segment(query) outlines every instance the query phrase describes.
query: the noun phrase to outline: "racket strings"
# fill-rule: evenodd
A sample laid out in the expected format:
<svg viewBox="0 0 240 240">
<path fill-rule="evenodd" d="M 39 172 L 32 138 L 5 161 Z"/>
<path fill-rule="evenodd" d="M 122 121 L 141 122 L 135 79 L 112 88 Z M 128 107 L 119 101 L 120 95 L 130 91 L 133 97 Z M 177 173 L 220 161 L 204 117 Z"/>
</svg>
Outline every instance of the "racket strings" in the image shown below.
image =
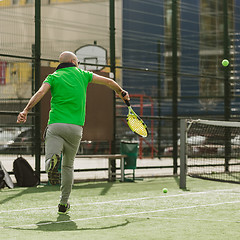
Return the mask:
<svg viewBox="0 0 240 240">
<path fill-rule="evenodd" d="M 127 121 L 128 119 L 128 124 L 129 126 L 132 130 L 133 131 L 140 135 L 144 137 L 147 137 L 148 133 L 146 128 L 143 122 L 133 115 L 129 115 Z"/>
</svg>

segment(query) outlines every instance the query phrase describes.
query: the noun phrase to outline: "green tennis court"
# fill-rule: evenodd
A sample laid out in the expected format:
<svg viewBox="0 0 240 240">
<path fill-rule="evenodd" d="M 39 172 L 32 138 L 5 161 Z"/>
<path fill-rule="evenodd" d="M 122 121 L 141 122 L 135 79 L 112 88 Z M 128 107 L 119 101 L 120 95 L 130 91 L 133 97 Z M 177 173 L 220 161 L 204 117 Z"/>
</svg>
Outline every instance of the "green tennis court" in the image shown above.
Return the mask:
<svg viewBox="0 0 240 240">
<path fill-rule="evenodd" d="M 41 185 L 35 188 L 17 188 L 10 190 L 6 188 L 0 192 L 0 225 L 1 239 L 99 239 L 177 239 L 239 239 L 240 235 L 239 229 L 240 223 L 240 190 L 237 184 L 222 183 L 192 178 L 188 178 L 188 191 L 179 190 L 178 178 L 167 177 L 165 178 L 145 179 L 141 181 L 121 183 L 95 182 L 84 182 L 75 184 L 71 197 L 71 212 L 67 215 L 57 215 L 57 207 L 59 192 L 59 187 Z M 168 188 L 167 194 L 162 193 L 162 188 Z"/>
</svg>

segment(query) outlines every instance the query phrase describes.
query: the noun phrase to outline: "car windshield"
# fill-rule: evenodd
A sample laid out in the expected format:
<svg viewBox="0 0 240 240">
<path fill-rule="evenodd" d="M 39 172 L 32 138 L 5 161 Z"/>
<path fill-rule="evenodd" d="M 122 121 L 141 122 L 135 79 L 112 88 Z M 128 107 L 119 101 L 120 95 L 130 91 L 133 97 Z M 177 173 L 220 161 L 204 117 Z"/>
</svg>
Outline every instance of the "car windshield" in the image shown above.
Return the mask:
<svg viewBox="0 0 240 240">
<path fill-rule="evenodd" d="M 30 128 L 4 128 L 0 129 L 0 145 L 4 145 L 8 143 L 9 141 L 13 141 L 22 133 L 29 129 Z"/>
</svg>

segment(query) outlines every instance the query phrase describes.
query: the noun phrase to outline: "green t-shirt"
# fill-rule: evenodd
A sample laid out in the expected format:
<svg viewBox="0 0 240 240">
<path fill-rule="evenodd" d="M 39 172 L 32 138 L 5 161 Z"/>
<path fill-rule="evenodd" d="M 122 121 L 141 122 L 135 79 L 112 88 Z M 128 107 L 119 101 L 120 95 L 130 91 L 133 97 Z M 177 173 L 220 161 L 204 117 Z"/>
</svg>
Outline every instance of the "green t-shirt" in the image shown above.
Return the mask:
<svg viewBox="0 0 240 240">
<path fill-rule="evenodd" d="M 51 109 L 49 115 L 49 119 L 48 124 L 59 123 L 65 123 L 79 125 L 83 126 L 85 121 L 86 103 L 86 94 L 88 83 L 92 81 L 93 73 L 82 70 L 76 67 L 66 67 L 57 70 L 52 74 L 48 75 L 44 82 L 44 83 L 48 83 L 51 87 L 51 93 L 52 97 L 51 102 Z"/>
</svg>

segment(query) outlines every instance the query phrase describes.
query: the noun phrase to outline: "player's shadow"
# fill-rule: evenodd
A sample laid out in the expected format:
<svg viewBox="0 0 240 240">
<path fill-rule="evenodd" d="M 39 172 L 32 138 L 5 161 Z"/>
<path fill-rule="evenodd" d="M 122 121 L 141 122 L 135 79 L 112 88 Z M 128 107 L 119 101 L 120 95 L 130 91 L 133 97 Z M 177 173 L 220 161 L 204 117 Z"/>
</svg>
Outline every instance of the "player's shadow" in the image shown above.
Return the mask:
<svg viewBox="0 0 240 240">
<path fill-rule="evenodd" d="M 70 231 L 78 231 L 95 230 L 113 229 L 112 228 L 122 227 L 127 225 L 131 222 L 126 219 L 124 223 L 107 226 L 101 227 L 78 228 L 77 224 L 75 223 L 73 219 L 72 221 L 69 215 L 59 215 L 59 216 L 56 221 L 41 221 L 35 224 L 38 227 L 36 228 L 25 228 L 27 227 L 22 228 L 18 227 L 14 227 L 13 229 L 20 230 L 24 230 L 24 231 L 28 230 L 35 231 L 47 231 L 51 232 Z"/>
<path fill-rule="evenodd" d="M 35 230 L 40 231 L 73 231 L 100 230 L 109 229 L 126 226 L 126 225 L 130 223 L 126 218 L 124 223 L 108 226 L 103 227 L 99 227 L 93 228 L 94 227 L 86 228 L 78 228 L 77 224 L 72 220 L 71 220 L 69 215 L 60 215 L 57 219 L 57 221 L 55 222 L 40 222 L 36 224 L 39 227 Z"/>
<path fill-rule="evenodd" d="M 71 219 L 69 215 L 59 215 L 56 221 L 41 221 L 37 223 L 36 222 L 37 229 L 34 230 L 43 231 L 74 231 L 78 229 L 78 227 L 76 223 L 72 220 Z"/>
</svg>

